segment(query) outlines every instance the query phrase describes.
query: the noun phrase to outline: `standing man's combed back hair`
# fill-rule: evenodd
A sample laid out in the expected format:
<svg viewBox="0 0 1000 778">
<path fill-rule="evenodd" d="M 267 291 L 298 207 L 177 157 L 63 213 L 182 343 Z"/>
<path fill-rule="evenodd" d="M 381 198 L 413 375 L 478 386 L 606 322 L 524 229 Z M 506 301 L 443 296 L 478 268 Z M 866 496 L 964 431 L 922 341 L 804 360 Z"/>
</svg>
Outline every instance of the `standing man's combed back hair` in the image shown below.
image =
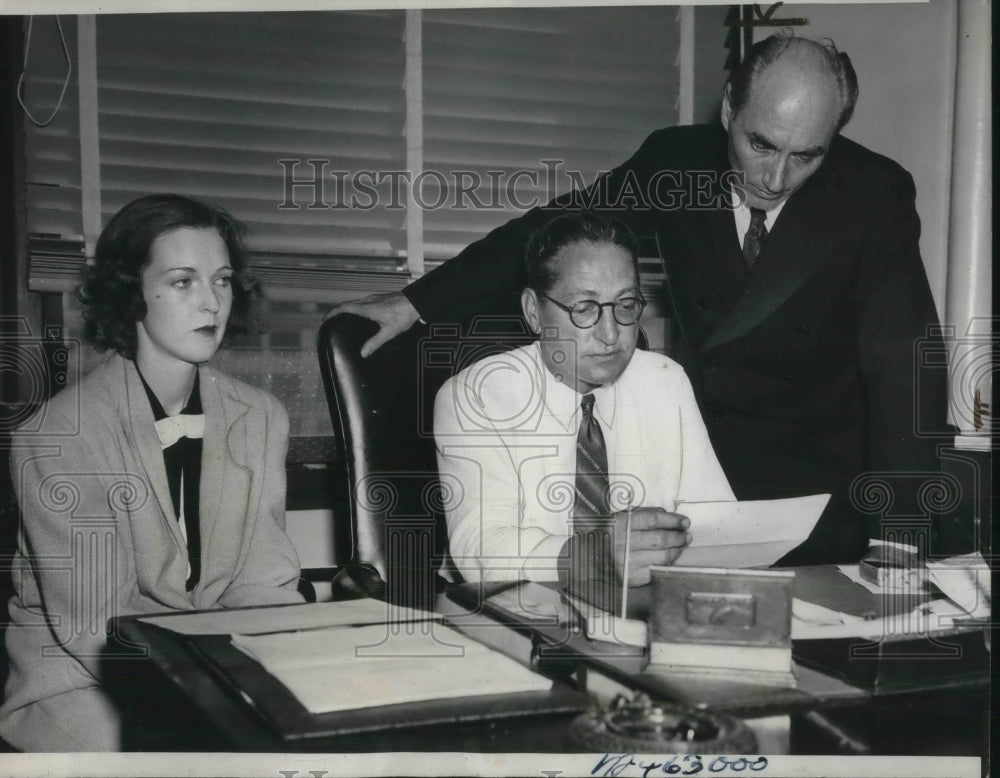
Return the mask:
<svg viewBox="0 0 1000 778">
<path fill-rule="evenodd" d="M 848 123 L 853 114 L 858 95 L 858 83 L 856 73 L 848 55 L 838 50 L 831 40 L 817 41 L 780 32 L 753 45 L 739 65 L 730 75 L 727 84 L 730 89 L 730 104 L 734 113 L 739 113 L 749 99 L 754 77 L 784 55 L 800 57 L 820 64 L 836 82 L 841 99 L 842 107 L 837 126 L 838 132 Z"/>
<path fill-rule="evenodd" d="M 142 289 L 142 273 L 149 263 L 152 246 L 159 236 L 179 228 L 214 229 L 226 244 L 230 264 L 233 269 L 233 304 L 225 335 L 259 330 L 264 298 L 261 288 L 249 271 L 243 247 L 246 234 L 246 226 L 224 209 L 177 194 L 155 194 L 131 201 L 114 215 L 102 232 L 96 244 L 94 264 L 85 268 L 76 296 L 83 308 L 84 338 L 99 351 L 114 350 L 125 358 L 134 359 L 137 346 L 136 323 L 145 317 L 147 310 Z"/>
<path fill-rule="evenodd" d="M 552 260 L 564 246 L 584 242 L 615 245 L 622 248 L 632 257 L 638 278 L 638 262 L 639 238 L 626 224 L 615 218 L 597 212 L 584 210 L 566 213 L 556 217 L 532 234 L 522 258 L 522 278 L 525 287 L 540 293 L 546 293 L 552 289 L 557 279 L 552 267 Z"/>
</svg>

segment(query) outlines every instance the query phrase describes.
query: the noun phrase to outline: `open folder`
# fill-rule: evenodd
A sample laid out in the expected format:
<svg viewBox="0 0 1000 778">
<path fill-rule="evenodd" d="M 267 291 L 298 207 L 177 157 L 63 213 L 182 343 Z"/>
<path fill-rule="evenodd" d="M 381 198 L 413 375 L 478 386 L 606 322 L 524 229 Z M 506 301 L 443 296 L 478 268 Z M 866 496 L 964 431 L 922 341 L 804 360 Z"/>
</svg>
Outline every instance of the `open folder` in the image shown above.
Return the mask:
<svg viewBox="0 0 1000 778">
<path fill-rule="evenodd" d="M 565 684 L 548 679 L 493 649 L 446 626 L 439 615 L 397 607 L 373 600 L 352 601 L 163 615 L 143 618 L 148 626 L 173 633 L 190 654 L 255 715 L 263 720 L 284 743 L 301 744 L 319 738 L 367 738 L 368 746 L 381 751 L 384 738 L 403 737 L 420 739 L 417 733 L 443 726 L 460 727 L 475 721 L 569 716 L 586 708 L 586 696 Z"/>
<path fill-rule="evenodd" d="M 761 567 L 772 565 L 803 542 L 809 536 L 823 512 L 830 498 L 829 493 L 808 496 L 773 500 L 710 502 L 678 502 L 674 512 L 689 518 L 692 540 L 676 562 L 677 566 L 735 568 Z"/>
<path fill-rule="evenodd" d="M 529 692 L 545 692 L 552 688 L 552 681 L 434 620 L 400 625 L 381 624 L 259 635 L 232 635 L 232 644 L 257 661 L 286 687 L 310 713 L 323 713 L 431 700 Z"/>
</svg>

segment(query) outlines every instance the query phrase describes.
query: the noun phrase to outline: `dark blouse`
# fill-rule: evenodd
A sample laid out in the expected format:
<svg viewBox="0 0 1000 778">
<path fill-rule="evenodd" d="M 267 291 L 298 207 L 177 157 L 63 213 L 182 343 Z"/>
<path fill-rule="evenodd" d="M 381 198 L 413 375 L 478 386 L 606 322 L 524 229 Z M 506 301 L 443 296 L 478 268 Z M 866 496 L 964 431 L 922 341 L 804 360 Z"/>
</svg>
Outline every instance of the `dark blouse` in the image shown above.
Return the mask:
<svg viewBox="0 0 1000 778">
<path fill-rule="evenodd" d="M 182 437 L 163 450 L 164 461 L 170 493 L 176 516 L 180 520 L 181 490 L 183 485 L 184 518 L 190 571 L 185 587 L 190 592 L 200 580 L 200 531 L 199 516 L 202 439 Z M 156 422 L 167 417 L 162 405 L 136 366 Z M 193 415 L 202 414 L 198 376 L 196 372 L 194 385 L 189 398 L 181 413 Z"/>
</svg>

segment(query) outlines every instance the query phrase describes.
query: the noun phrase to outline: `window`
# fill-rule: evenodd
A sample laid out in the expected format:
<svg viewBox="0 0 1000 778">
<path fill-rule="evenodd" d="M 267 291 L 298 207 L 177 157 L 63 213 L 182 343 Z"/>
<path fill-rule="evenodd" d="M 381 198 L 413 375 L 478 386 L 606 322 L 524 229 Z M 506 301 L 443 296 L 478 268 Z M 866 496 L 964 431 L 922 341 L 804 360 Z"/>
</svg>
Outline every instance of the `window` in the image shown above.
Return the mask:
<svg viewBox="0 0 1000 778">
<path fill-rule="evenodd" d="M 424 248 L 429 267 L 452 256 L 529 204 L 541 204 L 583 182 L 589 185 L 600 171 L 609 170 L 627 158 L 653 129 L 677 123 L 678 70 L 675 63 L 679 41 L 677 9 L 662 7 L 542 8 L 425 11 L 423 15 L 423 158 L 425 170 L 442 172 L 452 187 L 447 207 L 427 209 L 424 214 Z M 462 172 L 466 181 L 480 184 L 464 198 L 457 196 Z"/>
<path fill-rule="evenodd" d="M 121 205 L 146 192 L 179 191 L 225 206 L 251 226 L 251 259 L 275 304 L 272 334 L 243 346 L 282 352 L 269 358 L 252 351 L 227 355 L 224 367 L 272 390 L 293 409 L 292 435 L 314 435 L 319 418 L 295 412 L 307 405 L 325 408 L 311 344 L 326 305 L 370 292 L 396 289 L 523 209 L 593 179 L 627 157 L 654 128 L 678 123 L 680 29 L 678 8 L 656 6 L 344 12 L 152 14 L 61 17 L 74 63 L 72 82 L 52 124 L 41 129 L 26 120 L 31 289 L 69 291 L 95 235 L 85 235 L 84 224 L 103 224 Z M 52 110 L 65 68 L 52 16 L 35 18 L 26 83 L 26 101 L 36 116 Z M 100 175 L 96 198 L 82 190 L 80 170 L 91 159 Z M 96 111 L 79 112 L 79 94 L 87 95 L 88 72 L 96 73 Z M 77 26 L 85 32 L 91 23 L 97 30 L 77 55 Z M 73 304 L 67 295 L 67 326 L 73 330 Z"/>
</svg>

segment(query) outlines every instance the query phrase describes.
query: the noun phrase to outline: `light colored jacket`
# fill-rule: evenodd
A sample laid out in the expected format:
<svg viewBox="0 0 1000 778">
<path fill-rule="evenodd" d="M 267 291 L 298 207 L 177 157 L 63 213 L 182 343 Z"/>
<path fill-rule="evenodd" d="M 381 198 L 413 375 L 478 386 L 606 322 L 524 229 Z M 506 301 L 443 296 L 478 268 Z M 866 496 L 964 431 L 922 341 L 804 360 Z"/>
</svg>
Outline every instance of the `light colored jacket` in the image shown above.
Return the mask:
<svg viewBox="0 0 1000 778">
<path fill-rule="evenodd" d="M 114 705 L 100 689 L 100 668 L 108 618 L 174 610 L 204 609 L 301 602 L 296 589 L 300 563 L 284 530 L 288 417 L 275 397 L 206 366 L 200 367 L 200 395 L 206 420 L 200 485 L 201 579 L 192 591 L 186 591 L 187 550 L 171 499 L 162 452 L 149 403 L 134 363 L 115 355 L 51 400 L 15 434 L 11 463 L 13 481 L 22 516 L 13 568 L 14 589 L 6 638 L 11 669 L 0 714 L 0 735 L 22 750 L 113 750 L 120 746 L 120 724 Z"/>
</svg>

